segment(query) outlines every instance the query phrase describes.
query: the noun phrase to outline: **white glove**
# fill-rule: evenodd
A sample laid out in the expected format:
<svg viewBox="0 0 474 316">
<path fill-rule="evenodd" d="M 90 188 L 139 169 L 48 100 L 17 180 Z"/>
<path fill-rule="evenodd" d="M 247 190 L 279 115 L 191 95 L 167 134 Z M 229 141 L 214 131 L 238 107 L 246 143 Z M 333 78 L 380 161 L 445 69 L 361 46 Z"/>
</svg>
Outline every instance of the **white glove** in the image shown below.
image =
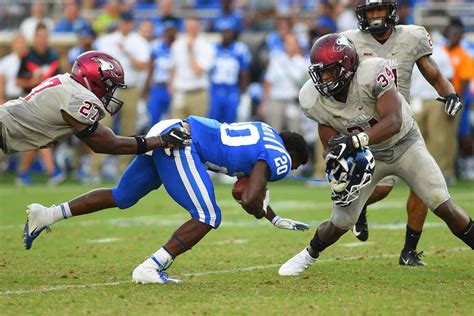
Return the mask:
<svg viewBox="0 0 474 316">
<path fill-rule="evenodd" d="M 283 229 L 294 230 L 300 230 L 302 231 L 309 230 L 311 226 L 305 223 L 297 221 L 291 220 L 293 219 L 282 218 L 278 216 L 276 216 L 272 219 L 272 223 L 275 227 Z"/>
</svg>

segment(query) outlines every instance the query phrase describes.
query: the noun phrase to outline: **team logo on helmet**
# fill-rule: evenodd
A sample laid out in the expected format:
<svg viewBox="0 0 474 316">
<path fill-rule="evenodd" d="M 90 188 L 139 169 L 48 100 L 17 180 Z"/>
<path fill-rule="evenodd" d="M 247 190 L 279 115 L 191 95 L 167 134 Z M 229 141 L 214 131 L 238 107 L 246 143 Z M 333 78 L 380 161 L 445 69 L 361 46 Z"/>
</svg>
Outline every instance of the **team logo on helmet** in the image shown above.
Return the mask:
<svg viewBox="0 0 474 316">
<path fill-rule="evenodd" d="M 337 52 L 339 52 L 343 51 L 346 47 L 350 47 L 351 45 L 350 41 L 349 40 L 346 36 L 341 36 L 337 38 L 334 46 L 334 50 Z"/>
<path fill-rule="evenodd" d="M 113 64 L 99 57 L 92 57 L 91 59 L 99 63 L 100 68 L 102 71 L 113 70 L 114 68 Z M 115 73 L 114 75 L 116 76 Z"/>
</svg>

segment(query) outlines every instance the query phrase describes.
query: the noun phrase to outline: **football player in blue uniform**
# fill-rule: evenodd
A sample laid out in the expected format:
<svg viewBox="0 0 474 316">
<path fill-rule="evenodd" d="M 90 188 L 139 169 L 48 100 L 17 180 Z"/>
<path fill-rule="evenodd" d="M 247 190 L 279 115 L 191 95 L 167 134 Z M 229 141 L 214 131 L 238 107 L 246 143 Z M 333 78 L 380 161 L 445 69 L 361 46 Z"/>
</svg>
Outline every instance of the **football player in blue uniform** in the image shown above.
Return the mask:
<svg viewBox="0 0 474 316">
<path fill-rule="evenodd" d="M 193 139 L 192 145 L 182 149 L 156 150 L 137 156 L 125 171 L 116 187 L 112 189 L 100 189 L 89 192 L 69 202 L 47 208 L 39 204 L 28 205 L 28 218 L 25 228 L 26 233 L 24 239 L 26 249 L 31 248 L 33 240 L 45 229 L 57 221 L 68 217 L 86 214 L 112 207 L 123 209 L 129 208 L 150 192 L 164 186 L 170 196 L 191 214 L 191 218 L 176 230 L 168 242 L 134 270 L 132 277 L 134 282 L 145 283 L 175 283 L 180 281 L 168 277 L 165 271 L 177 256 L 189 250 L 197 243 L 213 228 L 217 228 L 221 222 L 221 212 L 215 198 L 214 189 L 207 170 L 223 173 L 232 176 L 249 176 L 249 181 L 242 193 L 241 204 L 244 210 L 258 218 L 266 217 L 275 227 L 292 230 L 306 230 L 310 227 L 303 223 L 277 216 L 268 204 L 269 197 L 267 183 L 285 178 L 292 169 L 296 169 L 308 160 L 307 144 L 301 135 L 290 132 L 283 132 L 279 134 L 266 123 L 256 122 L 222 124 L 214 120 L 195 116 L 191 116 L 183 121 L 177 119 L 161 121 L 150 130 L 148 135 L 160 135 L 174 128 L 184 128 L 190 132 Z"/>
<path fill-rule="evenodd" d="M 210 71 L 210 80 L 211 84 L 210 89 L 209 117 L 220 122 L 232 123 L 237 120 L 237 113 L 240 102 L 241 92 L 245 92 L 249 83 L 249 68 L 251 60 L 251 54 L 246 44 L 237 40 L 238 26 L 235 19 L 223 18 L 216 21 L 215 28 L 221 32 L 223 41 L 215 46 L 215 61 L 213 66 Z"/>
<path fill-rule="evenodd" d="M 171 55 L 171 46 L 175 39 L 177 32 L 177 27 L 171 19 L 170 21 L 165 21 L 162 26 L 164 29 L 163 38 L 153 42 L 151 52 L 152 66 L 148 75 L 147 84 L 149 87 L 148 111 L 150 114 L 150 126 L 152 126 L 159 122 L 164 114 L 168 113 L 171 102 L 171 98 L 168 86 L 168 82 L 170 78 L 170 71 L 172 66 Z"/>
</svg>

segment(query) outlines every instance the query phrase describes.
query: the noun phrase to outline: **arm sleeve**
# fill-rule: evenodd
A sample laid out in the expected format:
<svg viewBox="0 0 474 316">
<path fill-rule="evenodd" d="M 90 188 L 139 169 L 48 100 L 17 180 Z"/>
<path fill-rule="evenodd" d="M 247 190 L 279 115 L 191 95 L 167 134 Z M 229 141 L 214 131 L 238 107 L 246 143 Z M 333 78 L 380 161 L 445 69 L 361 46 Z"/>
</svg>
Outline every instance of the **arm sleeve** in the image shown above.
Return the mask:
<svg viewBox="0 0 474 316">
<path fill-rule="evenodd" d="M 269 168 L 270 172 L 270 176 L 268 181 L 272 182 L 280 180 L 286 177 L 289 173 L 291 169 L 291 159 L 288 153 L 282 148 L 276 145 L 267 144 L 264 151 L 262 152 L 257 160 L 264 160 L 267 164 Z"/>
<path fill-rule="evenodd" d="M 379 59 L 373 66 L 375 76 L 373 80 L 369 80 L 367 84 L 374 84 L 372 89 L 376 98 L 380 98 L 384 93 L 392 89 L 395 85 L 395 79 L 394 75 L 392 71 L 389 67 L 388 61 L 384 59 Z M 372 76 L 372 71 L 369 71 L 362 75 Z"/>
<path fill-rule="evenodd" d="M 422 57 L 427 55 L 431 55 L 433 52 L 433 43 L 430 35 L 423 26 L 414 26 L 414 29 L 412 33 L 414 42 L 413 43 L 413 48 L 414 60 L 417 60 Z"/>
<path fill-rule="evenodd" d="M 61 110 L 65 112 L 81 123 L 88 125 L 93 125 L 105 116 L 105 114 L 101 107 L 98 105 L 96 100 L 92 100 L 85 96 L 75 96 L 61 106 Z"/>
</svg>

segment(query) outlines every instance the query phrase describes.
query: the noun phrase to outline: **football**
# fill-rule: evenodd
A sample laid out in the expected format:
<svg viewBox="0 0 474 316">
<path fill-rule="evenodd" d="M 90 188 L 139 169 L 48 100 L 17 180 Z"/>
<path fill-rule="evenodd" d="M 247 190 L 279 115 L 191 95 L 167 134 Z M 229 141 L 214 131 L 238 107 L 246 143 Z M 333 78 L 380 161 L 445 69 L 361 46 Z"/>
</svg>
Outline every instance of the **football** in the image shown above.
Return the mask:
<svg viewBox="0 0 474 316">
<path fill-rule="evenodd" d="M 239 202 L 240 202 L 242 198 L 242 194 L 249 181 L 249 177 L 240 177 L 234 184 L 232 190 L 232 195 L 235 200 Z"/>
</svg>

